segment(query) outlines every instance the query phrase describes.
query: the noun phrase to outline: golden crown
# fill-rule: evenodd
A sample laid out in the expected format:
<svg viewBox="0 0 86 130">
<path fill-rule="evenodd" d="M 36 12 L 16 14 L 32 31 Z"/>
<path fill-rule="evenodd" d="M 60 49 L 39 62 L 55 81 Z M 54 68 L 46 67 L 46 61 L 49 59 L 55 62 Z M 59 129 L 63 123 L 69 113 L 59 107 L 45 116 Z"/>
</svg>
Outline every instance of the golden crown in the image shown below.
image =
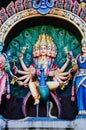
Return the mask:
<svg viewBox="0 0 86 130">
<path fill-rule="evenodd" d="M 40 34 L 36 43 L 33 48 L 42 46 L 42 45 L 46 46 L 50 46 L 56 49 L 56 47 L 53 41 L 53 39 L 50 35 L 46 34 Z"/>
<path fill-rule="evenodd" d="M 42 35 L 39 35 L 38 39 L 36 43 L 33 47 L 34 49 L 39 47 L 41 40 Z"/>
<path fill-rule="evenodd" d="M 34 50 L 35 48 L 39 48 L 39 42 L 37 41 L 35 45 L 33 46 Z"/>
<path fill-rule="evenodd" d="M 46 40 L 47 42 L 46 35 L 47 34 L 42 34 L 41 36 L 41 40 L 39 46 L 43 46 L 42 45 L 46 46 L 47 44 Z"/>
</svg>

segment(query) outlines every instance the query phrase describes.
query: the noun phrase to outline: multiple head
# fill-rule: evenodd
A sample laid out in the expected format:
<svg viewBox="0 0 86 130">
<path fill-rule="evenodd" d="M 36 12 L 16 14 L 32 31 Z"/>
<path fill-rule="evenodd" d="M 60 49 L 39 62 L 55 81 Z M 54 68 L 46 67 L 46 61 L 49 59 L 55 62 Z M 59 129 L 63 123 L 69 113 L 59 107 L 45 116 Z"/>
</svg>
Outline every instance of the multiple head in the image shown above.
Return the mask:
<svg viewBox="0 0 86 130">
<path fill-rule="evenodd" d="M 33 53 L 34 59 L 36 57 L 45 56 L 53 58 L 55 58 L 57 54 L 57 50 L 52 38 L 52 37 L 47 34 L 41 34 L 38 38 L 37 42 L 36 43 L 33 48 Z"/>
</svg>

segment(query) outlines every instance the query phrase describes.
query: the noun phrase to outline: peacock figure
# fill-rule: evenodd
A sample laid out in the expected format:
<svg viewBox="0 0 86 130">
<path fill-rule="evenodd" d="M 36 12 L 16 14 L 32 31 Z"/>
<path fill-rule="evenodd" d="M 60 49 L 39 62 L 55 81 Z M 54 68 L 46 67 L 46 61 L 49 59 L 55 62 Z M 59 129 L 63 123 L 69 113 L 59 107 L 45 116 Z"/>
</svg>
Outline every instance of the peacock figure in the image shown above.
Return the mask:
<svg viewBox="0 0 86 130">
<path fill-rule="evenodd" d="M 41 65 L 40 69 L 41 73 L 40 81 L 38 89 L 41 97 L 41 99 L 46 101 L 49 100 L 50 91 L 49 90 L 48 86 L 46 85 L 44 73 L 44 69 L 42 65 Z"/>
<path fill-rule="evenodd" d="M 72 86 L 70 81 L 66 82 L 67 81 L 66 77 L 69 75 L 69 71 L 72 65 L 72 64 L 68 58 L 68 53 L 65 52 L 64 49 L 66 47 L 68 52 L 70 51 L 72 52 L 74 57 L 76 57 L 76 55 L 80 53 L 80 49 L 81 47 L 79 42 L 74 36 L 64 29 L 60 28 L 55 28 L 51 26 L 43 25 L 45 26 L 38 26 L 30 28 L 27 29 L 22 31 L 20 35 L 13 39 L 9 44 L 6 53 L 11 66 L 12 70 L 11 70 L 17 78 L 13 79 L 13 84 L 9 85 L 11 86 L 11 92 L 15 97 L 20 98 L 24 97 L 24 102 L 23 104 L 25 116 L 27 116 L 26 107 L 28 103 L 28 99 L 31 95 L 32 93 L 32 97 L 36 100 L 36 104 L 34 104 L 38 106 L 44 99 L 48 105 L 49 107 L 49 103 L 50 97 L 53 98 L 56 104 L 58 111 L 60 111 L 60 103 L 58 99 L 59 94 L 61 96 L 59 97 L 72 94 L 71 93 L 71 86 Z M 64 91 L 58 86 L 62 85 L 62 84 L 67 87 L 64 87 Z M 66 64 L 64 63 L 68 64 L 64 67 L 62 67 Z M 48 116 L 49 109 L 46 110 L 48 110 L 47 115 Z M 57 97 L 56 93 L 59 93 Z M 60 116 L 60 112 L 59 112 L 59 116 Z M 32 87 L 29 86 L 31 85 Z M 50 87 L 51 84 L 51 89 Z"/>
</svg>

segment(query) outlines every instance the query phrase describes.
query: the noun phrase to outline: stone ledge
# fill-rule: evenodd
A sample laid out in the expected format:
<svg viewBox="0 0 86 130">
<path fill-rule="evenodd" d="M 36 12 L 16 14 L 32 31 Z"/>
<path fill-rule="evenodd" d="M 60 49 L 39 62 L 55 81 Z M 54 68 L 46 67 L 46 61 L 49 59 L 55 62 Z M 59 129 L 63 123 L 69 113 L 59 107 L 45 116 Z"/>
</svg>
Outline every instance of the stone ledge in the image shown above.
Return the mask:
<svg viewBox="0 0 86 130">
<path fill-rule="evenodd" d="M 22 128 L 74 128 L 74 121 L 64 121 L 56 119 L 52 119 L 46 118 L 48 119 L 36 118 L 38 119 L 31 118 L 33 119 L 21 120 L 17 120 L 13 121 L 13 120 L 8 121 L 8 128 L 17 128 L 15 127 L 19 128 L 21 127 Z M 15 126 L 14 125 L 15 123 Z"/>
<path fill-rule="evenodd" d="M 45 118 L 30 118 L 28 117 L 24 119 L 16 120 L 10 120 L 2 118 L 0 118 L 0 130 L 4 129 L 2 128 L 15 129 L 22 129 L 26 128 L 24 129 L 32 128 L 37 129 L 37 128 L 41 129 L 43 128 L 47 129 L 51 128 L 53 129 L 57 128 L 61 130 L 65 130 L 69 128 L 69 129 L 76 130 L 86 130 L 86 117 L 84 116 L 82 117 L 81 115 L 79 118 L 78 116 L 75 120 L 71 121 L 57 119 Z"/>
</svg>

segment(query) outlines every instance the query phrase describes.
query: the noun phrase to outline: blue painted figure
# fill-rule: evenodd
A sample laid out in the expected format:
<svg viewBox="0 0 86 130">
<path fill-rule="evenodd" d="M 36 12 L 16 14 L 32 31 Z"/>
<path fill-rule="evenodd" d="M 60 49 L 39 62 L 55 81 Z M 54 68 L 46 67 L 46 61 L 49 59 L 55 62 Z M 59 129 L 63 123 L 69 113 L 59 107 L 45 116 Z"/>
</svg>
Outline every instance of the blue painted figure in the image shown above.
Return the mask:
<svg viewBox="0 0 86 130">
<path fill-rule="evenodd" d="M 77 61 L 77 66 L 75 65 L 73 66 L 72 71 L 78 70 L 77 71 L 74 78 L 74 83 L 76 88 L 77 98 L 78 111 L 78 115 L 86 115 L 86 38 L 83 38 L 81 42 L 82 46 L 82 53 L 78 55 L 76 59 Z M 74 96 L 73 94 L 72 96 Z"/>
<path fill-rule="evenodd" d="M 42 14 L 46 14 L 50 11 L 50 7 L 51 9 L 54 5 L 55 0 L 49 0 L 51 1 L 45 0 L 33 0 L 33 8 L 37 9 L 38 12 Z"/>
<path fill-rule="evenodd" d="M 45 81 L 44 70 L 43 66 L 40 67 L 41 74 L 40 83 L 38 88 L 41 98 L 42 99 L 46 101 L 47 100 L 49 100 L 50 91 L 49 90 L 48 86 L 47 86 Z"/>
</svg>

